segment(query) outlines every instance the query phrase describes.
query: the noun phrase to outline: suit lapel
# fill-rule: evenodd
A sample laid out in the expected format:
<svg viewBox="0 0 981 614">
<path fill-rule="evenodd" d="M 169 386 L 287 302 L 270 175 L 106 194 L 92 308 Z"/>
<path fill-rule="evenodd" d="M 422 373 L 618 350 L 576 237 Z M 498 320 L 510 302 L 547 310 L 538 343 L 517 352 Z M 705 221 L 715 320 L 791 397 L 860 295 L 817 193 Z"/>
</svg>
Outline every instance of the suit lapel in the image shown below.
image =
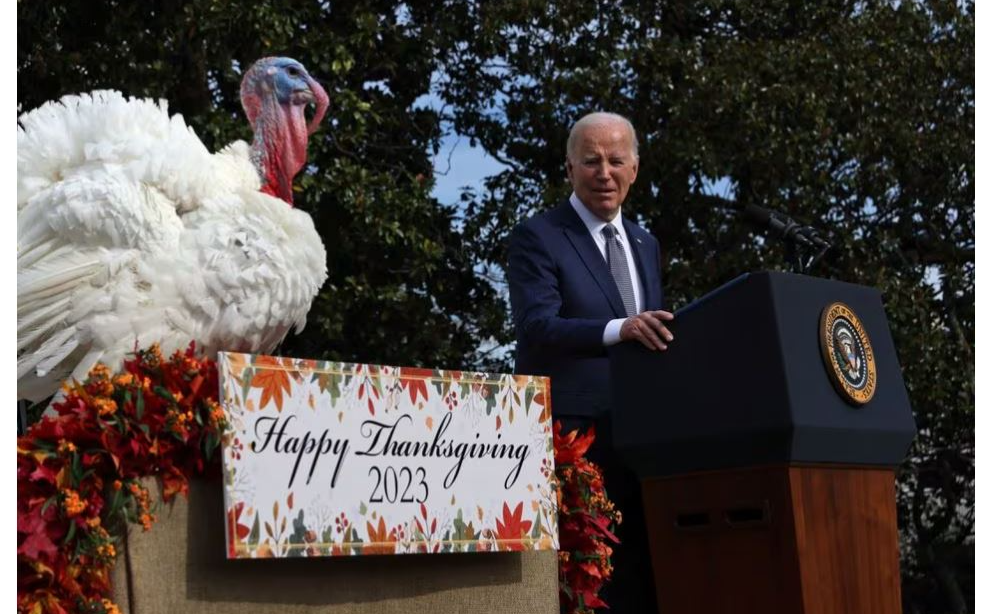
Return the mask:
<svg viewBox="0 0 981 614">
<path fill-rule="evenodd" d="M 592 276 L 599 286 L 610 305 L 618 317 L 626 317 L 626 311 L 612 276 L 605 260 L 598 250 L 595 242 L 569 201 L 562 207 L 564 232 Z"/>
</svg>

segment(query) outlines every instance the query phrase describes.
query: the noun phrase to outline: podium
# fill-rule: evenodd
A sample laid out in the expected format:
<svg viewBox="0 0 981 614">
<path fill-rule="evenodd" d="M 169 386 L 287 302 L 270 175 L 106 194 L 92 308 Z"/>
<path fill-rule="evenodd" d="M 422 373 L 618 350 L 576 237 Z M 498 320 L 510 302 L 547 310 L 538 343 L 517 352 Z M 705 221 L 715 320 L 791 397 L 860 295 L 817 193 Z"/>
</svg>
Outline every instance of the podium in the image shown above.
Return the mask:
<svg viewBox="0 0 981 614">
<path fill-rule="evenodd" d="M 893 470 L 902 462 L 916 429 L 880 297 L 876 289 L 806 276 L 768 272 L 743 275 L 678 311 L 671 328 L 675 338 L 666 352 L 652 352 L 635 343 L 620 344 L 611 350 L 614 387 L 613 439 L 616 449 L 641 480 L 650 548 L 661 614 L 738 613 L 821 614 L 897 614 L 901 612 L 898 538 Z M 861 384 L 871 378 L 875 393 L 862 405 L 835 388 L 832 364 L 825 361 L 821 323 L 833 302 L 846 304 L 864 327 L 874 368 L 852 371 Z"/>
</svg>

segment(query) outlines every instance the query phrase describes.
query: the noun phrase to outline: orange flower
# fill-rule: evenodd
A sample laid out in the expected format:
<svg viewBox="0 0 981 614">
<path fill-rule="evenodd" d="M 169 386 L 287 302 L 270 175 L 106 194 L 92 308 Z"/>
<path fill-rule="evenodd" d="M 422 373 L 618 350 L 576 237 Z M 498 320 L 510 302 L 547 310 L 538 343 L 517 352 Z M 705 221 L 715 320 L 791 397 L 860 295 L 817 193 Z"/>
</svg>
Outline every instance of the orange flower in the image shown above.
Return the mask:
<svg viewBox="0 0 981 614">
<path fill-rule="evenodd" d="M 61 611 L 80 609 L 119 614 L 119 609 L 110 599 L 110 569 L 117 554 L 115 538 L 102 524 L 117 527 L 117 522 L 129 517 L 148 531 L 157 519 L 151 512 L 150 492 L 135 480 L 155 476 L 165 479 L 164 500 L 186 487 L 188 477 L 205 471 L 217 445 L 211 425 L 226 419 L 218 404 L 217 369 L 212 360 L 195 358 L 193 343 L 185 353 L 176 353 L 173 360 L 164 363 L 159 346 L 136 352 L 115 375 L 104 365 L 95 365 L 84 382 L 70 381 L 63 386 L 64 397 L 53 404 L 55 415 L 36 423 L 18 441 L 18 475 L 31 477 L 18 485 L 18 565 L 34 572 L 18 578 L 18 611 Z M 81 476 L 72 476 L 70 461 L 82 449 L 87 453 L 79 459 L 85 471 Z M 91 503 L 85 493 L 101 492 L 108 485 L 116 506 L 94 496 Z M 124 390 L 134 393 L 124 407 L 120 400 L 111 397 Z M 171 437 L 178 419 L 184 424 L 178 441 Z M 55 501 L 55 514 L 40 512 L 49 500 Z M 66 535 L 61 527 L 68 524 L 76 530 Z M 199 426 L 195 414 L 207 421 Z M 99 508 L 106 517 L 93 513 Z M 103 420 L 92 420 L 93 413 Z"/>
<path fill-rule="evenodd" d="M 159 343 L 155 343 L 143 354 L 143 360 L 147 367 L 152 368 L 158 367 L 163 360 L 163 357 Z"/>
<path fill-rule="evenodd" d="M 209 421 L 212 427 L 222 428 L 226 418 L 225 414 L 222 408 L 215 403 L 209 401 L 208 407 L 210 412 L 209 415 Z"/>
<path fill-rule="evenodd" d="M 74 517 L 82 513 L 87 506 L 86 502 L 82 501 L 76 491 L 69 489 L 62 489 L 63 499 L 62 504 L 66 515 L 70 518 Z"/>
<path fill-rule="evenodd" d="M 110 371 L 107 365 L 100 362 L 95 364 L 90 370 L 88 374 L 89 379 L 94 380 L 107 380 L 110 376 Z"/>
<path fill-rule="evenodd" d="M 149 531 L 156 519 L 154 515 L 148 513 L 144 513 L 139 516 L 139 521 L 142 526 L 144 531 Z"/>
<path fill-rule="evenodd" d="M 114 400 L 106 398 L 98 398 L 93 401 L 93 406 L 97 409 L 99 416 L 114 415 L 118 408 L 116 403 Z"/>
<path fill-rule="evenodd" d="M 94 396 L 98 396 L 107 397 L 112 395 L 114 391 L 114 387 L 108 379 L 98 380 L 85 385 L 90 394 Z"/>
<path fill-rule="evenodd" d="M 124 387 L 128 386 L 134 382 L 134 376 L 130 373 L 124 373 L 116 376 L 113 380 L 114 384 L 120 387 Z"/>
</svg>

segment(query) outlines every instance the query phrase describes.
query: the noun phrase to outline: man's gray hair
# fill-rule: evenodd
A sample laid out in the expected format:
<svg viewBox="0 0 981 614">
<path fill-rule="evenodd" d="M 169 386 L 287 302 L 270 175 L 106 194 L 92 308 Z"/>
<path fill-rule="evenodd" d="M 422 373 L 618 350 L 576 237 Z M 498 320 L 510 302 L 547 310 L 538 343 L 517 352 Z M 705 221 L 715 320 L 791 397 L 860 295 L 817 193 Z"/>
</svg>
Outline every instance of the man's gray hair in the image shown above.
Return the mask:
<svg viewBox="0 0 981 614">
<path fill-rule="evenodd" d="M 606 112 L 594 112 L 586 115 L 579 119 L 572 127 L 567 138 L 566 151 L 567 158 L 571 159 L 580 134 L 583 129 L 592 126 L 615 123 L 620 123 L 626 126 L 630 134 L 633 154 L 635 159 L 639 160 L 639 145 L 635 130 L 631 122 L 625 117 L 616 113 Z"/>
</svg>

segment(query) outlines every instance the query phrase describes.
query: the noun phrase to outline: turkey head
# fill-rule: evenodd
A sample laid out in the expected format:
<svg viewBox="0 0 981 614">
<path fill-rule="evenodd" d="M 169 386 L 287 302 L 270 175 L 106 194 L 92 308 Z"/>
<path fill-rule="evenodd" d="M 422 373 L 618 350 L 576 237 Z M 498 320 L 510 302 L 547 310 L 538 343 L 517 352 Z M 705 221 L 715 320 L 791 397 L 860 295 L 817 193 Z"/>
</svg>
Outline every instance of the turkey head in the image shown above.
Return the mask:
<svg viewBox="0 0 981 614">
<path fill-rule="evenodd" d="M 251 148 L 251 158 L 262 180 L 262 191 L 277 197 L 289 204 L 293 205 L 292 180 L 306 162 L 308 138 L 320 124 L 329 104 L 329 99 L 323 87 L 309 75 L 305 68 L 297 61 L 287 57 L 271 57 L 258 60 L 245 74 L 240 89 L 241 102 L 254 132 L 254 138 Z M 315 104 L 314 116 L 308 123 L 305 114 L 307 104 Z"/>
</svg>

